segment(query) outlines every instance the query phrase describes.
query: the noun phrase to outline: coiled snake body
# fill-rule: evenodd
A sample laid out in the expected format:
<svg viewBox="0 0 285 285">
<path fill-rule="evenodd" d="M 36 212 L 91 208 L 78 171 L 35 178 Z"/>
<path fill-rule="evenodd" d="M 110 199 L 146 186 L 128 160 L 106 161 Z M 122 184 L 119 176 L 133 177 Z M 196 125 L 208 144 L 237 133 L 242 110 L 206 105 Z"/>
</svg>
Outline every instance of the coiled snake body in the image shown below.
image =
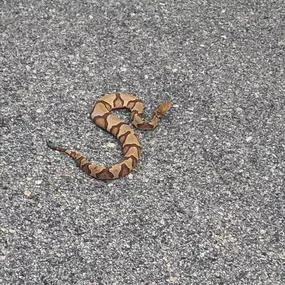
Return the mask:
<svg viewBox="0 0 285 285">
<path fill-rule="evenodd" d="M 114 165 L 107 167 L 93 164 L 84 156 L 81 153 L 70 150 L 72 149 L 61 147 L 57 147 L 48 140 L 47 144 L 51 149 L 64 152 L 74 159 L 79 167 L 87 174 L 95 178 L 105 180 L 121 178 L 127 175 L 136 167 L 141 151 L 141 147 L 137 136 L 130 126 L 110 112 L 115 109 L 126 108 L 131 111 L 131 123 L 137 128 L 141 130 L 150 130 L 155 128 L 159 122 L 159 118 L 169 110 L 172 104 L 170 101 L 163 102 L 156 108 L 150 121 L 146 122 L 143 118 L 143 102 L 136 96 L 132 94 L 116 93 L 103 95 L 94 105 L 90 114 L 92 119 L 97 125 L 106 130 L 118 138 L 123 148 L 124 159 L 120 162 Z"/>
</svg>

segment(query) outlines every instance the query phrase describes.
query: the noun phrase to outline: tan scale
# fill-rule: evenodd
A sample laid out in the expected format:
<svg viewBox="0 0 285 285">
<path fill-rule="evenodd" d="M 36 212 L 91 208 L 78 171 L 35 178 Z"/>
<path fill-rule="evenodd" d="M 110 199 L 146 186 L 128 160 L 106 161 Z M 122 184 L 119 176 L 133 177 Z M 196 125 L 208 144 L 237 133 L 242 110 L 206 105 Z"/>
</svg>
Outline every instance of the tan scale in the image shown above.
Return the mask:
<svg viewBox="0 0 285 285">
<path fill-rule="evenodd" d="M 89 160 L 80 153 L 67 148 L 54 146 L 49 140 L 47 144 L 50 148 L 57 151 L 64 152 L 74 159 L 79 167 L 87 174 L 95 178 L 105 180 L 121 178 L 129 174 L 136 166 L 141 152 L 141 148 L 139 140 L 133 129 L 117 117 L 110 112 L 114 109 L 125 108 L 131 110 L 131 123 L 137 128 L 141 130 L 150 130 L 155 128 L 159 122 L 159 118 L 171 108 L 172 103 L 168 101 L 161 103 L 155 110 L 151 120 L 147 123 L 143 118 L 143 111 L 144 107 L 143 103 L 136 95 L 120 93 L 104 94 L 94 105 L 90 114 L 92 120 L 100 127 L 113 134 L 119 140 L 122 145 L 124 155 L 124 159 L 120 162 L 111 166 L 104 166 L 92 164 Z"/>
</svg>

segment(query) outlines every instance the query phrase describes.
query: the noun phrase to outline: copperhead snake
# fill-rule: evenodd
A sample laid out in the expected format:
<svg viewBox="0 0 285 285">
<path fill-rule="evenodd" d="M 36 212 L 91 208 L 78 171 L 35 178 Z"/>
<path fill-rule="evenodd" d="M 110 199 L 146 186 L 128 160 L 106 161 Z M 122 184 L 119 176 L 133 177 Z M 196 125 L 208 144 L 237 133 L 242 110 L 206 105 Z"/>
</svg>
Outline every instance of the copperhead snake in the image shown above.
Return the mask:
<svg viewBox="0 0 285 285">
<path fill-rule="evenodd" d="M 68 148 L 55 146 L 52 142 L 47 141 L 47 144 L 51 149 L 66 153 L 75 160 L 76 164 L 86 173 L 91 176 L 98 179 L 105 180 L 115 179 L 123 177 L 129 174 L 136 166 L 141 153 L 141 146 L 138 137 L 130 126 L 110 112 L 115 109 L 126 108 L 131 111 L 131 121 L 132 125 L 141 130 L 150 130 L 155 128 L 159 122 L 159 118 L 169 110 L 172 105 L 171 101 L 164 102 L 158 105 L 154 112 L 151 120 L 147 122 L 143 118 L 143 112 L 144 104 L 136 95 L 121 93 L 104 94 L 94 105 L 90 114 L 91 118 L 98 126 L 114 135 L 120 142 L 122 144 L 124 159 L 118 163 L 108 167 L 99 165 L 92 164 L 85 156 Z"/>
</svg>

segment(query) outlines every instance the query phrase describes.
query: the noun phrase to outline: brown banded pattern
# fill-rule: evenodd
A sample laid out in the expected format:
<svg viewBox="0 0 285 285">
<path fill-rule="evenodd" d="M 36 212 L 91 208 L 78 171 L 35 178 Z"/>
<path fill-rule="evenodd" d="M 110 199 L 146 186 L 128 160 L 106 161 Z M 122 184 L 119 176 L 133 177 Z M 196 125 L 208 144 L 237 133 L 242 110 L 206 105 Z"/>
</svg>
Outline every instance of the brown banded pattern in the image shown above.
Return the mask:
<svg viewBox="0 0 285 285">
<path fill-rule="evenodd" d="M 136 95 L 123 93 L 113 93 L 103 95 L 94 105 L 90 114 L 92 120 L 100 127 L 106 130 L 118 138 L 118 139 L 122 145 L 124 157 L 122 161 L 114 165 L 107 167 L 93 164 L 83 155 L 68 148 L 58 147 L 48 141 L 47 144 L 51 149 L 66 153 L 75 160 L 77 165 L 86 173 L 91 176 L 98 179 L 105 180 L 116 179 L 128 175 L 136 166 L 141 153 L 141 147 L 138 137 L 130 126 L 111 113 L 112 109 L 126 108 L 131 111 L 131 123 L 137 128 L 141 130 L 150 130 L 155 128 L 159 122 L 159 118 L 169 110 L 172 104 L 170 101 L 163 102 L 156 108 L 150 121 L 146 122 L 143 118 L 143 103 Z"/>
</svg>

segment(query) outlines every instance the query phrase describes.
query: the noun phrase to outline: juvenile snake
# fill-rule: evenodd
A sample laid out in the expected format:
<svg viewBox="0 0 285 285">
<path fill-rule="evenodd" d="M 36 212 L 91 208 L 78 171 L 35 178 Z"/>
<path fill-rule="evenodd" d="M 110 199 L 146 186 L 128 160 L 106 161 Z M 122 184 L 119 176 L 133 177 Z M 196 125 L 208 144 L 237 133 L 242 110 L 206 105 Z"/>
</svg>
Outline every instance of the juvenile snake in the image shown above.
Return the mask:
<svg viewBox="0 0 285 285">
<path fill-rule="evenodd" d="M 141 146 L 138 137 L 130 126 L 110 112 L 115 109 L 126 108 L 131 111 L 131 123 L 137 128 L 141 130 L 150 130 L 155 128 L 159 122 L 159 118 L 171 108 L 172 104 L 170 101 L 163 102 L 156 108 L 150 121 L 146 122 L 143 118 L 143 110 L 144 106 L 142 101 L 136 96 L 132 94 L 118 93 L 104 94 L 94 105 L 90 114 L 93 121 L 100 127 L 114 135 L 120 142 L 122 144 L 124 159 L 118 163 L 108 167 L 99 165 L 92 164 L 87 158 L 80 153 L 73 151 L 69 148 L 59 147 L 47 140 L 47 144 L 51 149 L 66 153 L 75 160 L 77 164 L 84 172 L 93 177 L 98 179 L 107 180 L 120 178 L 127 175 L 136 167 L 141 151 Z"/>
</svg>

